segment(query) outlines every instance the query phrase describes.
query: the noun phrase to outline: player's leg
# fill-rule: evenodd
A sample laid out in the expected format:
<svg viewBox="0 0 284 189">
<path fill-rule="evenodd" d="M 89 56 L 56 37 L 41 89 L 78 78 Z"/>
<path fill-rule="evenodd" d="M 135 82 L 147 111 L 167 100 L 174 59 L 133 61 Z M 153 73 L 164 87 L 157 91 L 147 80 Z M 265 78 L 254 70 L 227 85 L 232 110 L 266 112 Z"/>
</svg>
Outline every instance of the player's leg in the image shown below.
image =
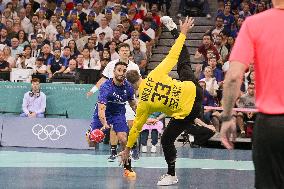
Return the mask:
<svg viewBox="0 0 284 189">
<path fill-rule="evenodd" d="M 117 153 L 117 149 L 118 139 L 116 133 L 112 128 L 110 131 L 110 148 L 111 154 L 108 159 L 109 162 L 114 162 L 116 158 Z"/>
</svg>

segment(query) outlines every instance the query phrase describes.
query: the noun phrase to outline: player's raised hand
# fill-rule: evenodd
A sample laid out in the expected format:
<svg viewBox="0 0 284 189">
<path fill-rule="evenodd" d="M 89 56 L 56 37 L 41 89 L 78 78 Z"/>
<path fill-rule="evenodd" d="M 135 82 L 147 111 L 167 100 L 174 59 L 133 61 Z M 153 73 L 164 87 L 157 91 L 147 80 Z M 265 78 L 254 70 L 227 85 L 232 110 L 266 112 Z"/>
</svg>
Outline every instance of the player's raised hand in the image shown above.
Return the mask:
<svg viewBox="0 0 284 189">
<path fill-rule="evenodd" d="M 184 33 L 182 34 L 187 35 L 187 32 L 191 30 L 194 26 L 194 19 L 191 17 L 186 17 L 185 21 L 183 22 L 180 20 L 179 19 L 181 33 Z"/>
</svg>

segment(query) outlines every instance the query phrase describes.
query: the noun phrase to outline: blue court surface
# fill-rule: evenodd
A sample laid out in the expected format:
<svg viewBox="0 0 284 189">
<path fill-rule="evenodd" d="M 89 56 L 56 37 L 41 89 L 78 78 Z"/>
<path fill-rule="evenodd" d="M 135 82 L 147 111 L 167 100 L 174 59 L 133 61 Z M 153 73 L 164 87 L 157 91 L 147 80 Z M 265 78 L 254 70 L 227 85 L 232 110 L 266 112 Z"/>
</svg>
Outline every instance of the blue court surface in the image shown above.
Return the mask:
<svg viewBox="0 0 284 189">
<path fill-rule="evenodd" d="M 142 154 L 139 160 L 133 163 L 137 176 L 136 180 L 128 180 L 122 176 L 123 171 L 118 162 L 108 162 L 107 159 L 109 152 L 108 145 L 102 145 L 96 150 L 70 150 L 38 148 L 28 148 L 4 147 L 0 148 L 0 189 L 15 189 L 19 188 L 36 189 L 42 188 L 49 189 L 66 188 L 71 189 L 75 188 L 86 189 L 90 188 L 97 189 L 129 189 L 142 188 L 149 189 L 154 188 L 177 189 L 248 189 L 253 188 L 254 178 L 253 164 L 251 160 L 251 150 L 235 150 L 231 151 L 220 149 L 200 148 L 202 149 L 191 148 L 187 146 L 178 148 L 178 156 L 176 170 L 179 179 L 179 183 L 175 185 L 161 187 L 156 185 L 159 177 L 167 171 L 167 166 L 162 153 L 160 149 L 156 154 Z"/>
</svg>

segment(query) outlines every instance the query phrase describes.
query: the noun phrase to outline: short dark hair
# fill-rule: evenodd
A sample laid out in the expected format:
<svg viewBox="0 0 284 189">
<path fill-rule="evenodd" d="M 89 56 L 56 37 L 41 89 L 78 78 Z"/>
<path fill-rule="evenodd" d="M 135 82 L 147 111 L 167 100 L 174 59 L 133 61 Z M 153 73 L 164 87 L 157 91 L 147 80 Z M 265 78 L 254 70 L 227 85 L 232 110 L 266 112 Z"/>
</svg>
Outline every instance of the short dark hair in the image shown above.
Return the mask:
<svg viewBox="0 0 284 189">
<path fill-rule="evenodd" d="M 124 66 L 128 67 L 128 64 L 124 62 L 119 61 L 119 62 L 116 63 L 114 69 L 118 66 L 120 65 L 124 65 Z"/>
<path fill-rule="evenodd" d="M 129 49 L 130 49 L 130 48 L 129 44 L 125 43 L 122 43 L 118 45 L 118 50 L 120 50 L 120 48 L 125 47 Z"/>
<path fill-rule="evenodd" d="M 33 78 L 31 81 L 31 83 L 35 82 L 39 82 L 40 84 L 40 79 L 36 78 Z"/>
<path fill-rule="evenodd" d="M 211 41 L 213 41 L 212 37 L 210 33 L 205 33 L 202 38 L 206 37 L 204 36 L 209 36 Z"/>
<path fill-rule="evenodd" d="M 140 77 L 140 76 L 137 70 L 129 70 L 128 72 L 127 70 L 126 77 L 127 81 L 131 83 L 132 84 L 134 84 L 139 81 Z"/>
</svg>

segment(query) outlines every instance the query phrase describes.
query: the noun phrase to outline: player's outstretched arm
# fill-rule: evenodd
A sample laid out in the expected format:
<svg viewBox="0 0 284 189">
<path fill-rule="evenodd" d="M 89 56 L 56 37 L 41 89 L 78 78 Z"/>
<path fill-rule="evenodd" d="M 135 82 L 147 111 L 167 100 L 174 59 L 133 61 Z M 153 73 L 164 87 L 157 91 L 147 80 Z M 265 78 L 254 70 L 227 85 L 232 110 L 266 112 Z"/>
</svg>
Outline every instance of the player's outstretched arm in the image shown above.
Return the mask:
<svg viewBox="0 0 284 189">
<path fill-rule="evenodd" d="M 168 74 L 177 63 L 178 61 L 179 56 L 185 41 L 187 32 L 189 32 L 194 26 L 194 19 L 190 17 L 191 18 L 186 17 L 185 21 L 183 23 L 181 20 L 179 21 L 180 25 L 181 34 L 180 34 L 175 43 L 172 47 L 169 53 L 166 57 L 162 62 L 162 63 L 157 66 L 153 71 L 154 72 L 164 73 Z"/>
</svg>

